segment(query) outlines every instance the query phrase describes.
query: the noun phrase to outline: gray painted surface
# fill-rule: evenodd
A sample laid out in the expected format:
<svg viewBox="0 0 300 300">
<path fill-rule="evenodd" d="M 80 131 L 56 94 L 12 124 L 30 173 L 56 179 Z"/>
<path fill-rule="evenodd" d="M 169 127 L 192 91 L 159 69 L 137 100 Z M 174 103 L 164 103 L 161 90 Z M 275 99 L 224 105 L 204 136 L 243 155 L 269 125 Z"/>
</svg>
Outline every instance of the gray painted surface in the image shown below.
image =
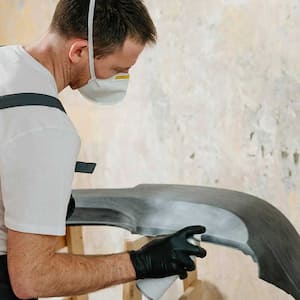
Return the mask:
<svg viewBox="0 0 300 300">
<path fill-rule="evenodd" d="M 168 234 L 174 232 L 183 227 L 193 225 L 202 225 L 207 228 L 207 232 L 201 236 L 201 240 L 238 249 L 251 256 L 259 264 L 259 277 L 293 295 L 296 299 L 300 299 L 300 239 L 299 235 L 293 226 L 281 212 L 265 201 L 247 194 L 229 190 L 194 186 L 172 185 L 140 185 L 131 189 L 106 189 L 74 190 L 73 194 L 76 204 L 76 209 L 67 222 L 68 225 L 106 225 L 122 227 L 134 233 L 155 236 Z"/>
</svg>

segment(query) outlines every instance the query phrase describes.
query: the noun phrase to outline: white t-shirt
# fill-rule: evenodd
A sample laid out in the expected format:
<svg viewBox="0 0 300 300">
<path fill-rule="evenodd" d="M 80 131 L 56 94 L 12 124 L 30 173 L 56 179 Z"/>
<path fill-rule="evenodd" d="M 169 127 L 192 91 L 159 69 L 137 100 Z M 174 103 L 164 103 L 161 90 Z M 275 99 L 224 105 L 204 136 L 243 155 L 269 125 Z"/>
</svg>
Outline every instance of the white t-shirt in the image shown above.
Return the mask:
<svg viewBox="0 0 300 300">
<path fill-rule="evenodd" d="M 56 108 L 40 106 L 25 106 L 6 109 L 0 109 L 0 254 L 6 254 L 7 248 L 7 228 L 17 231 L 36 234 L 55 235 L 65 235 L 65 221 L 68 202 L 70 197 L 75 165 L 80 147 L 80 139 L 73 124 L 65 113 Z M 0 96 L 21 93 L 37 93 L 49 95 L 58 98 L 56 83 L 52 75 L 47 69 L 34 59 L 20 46 L 6 46 L 0 48 Z"/>
</svg>

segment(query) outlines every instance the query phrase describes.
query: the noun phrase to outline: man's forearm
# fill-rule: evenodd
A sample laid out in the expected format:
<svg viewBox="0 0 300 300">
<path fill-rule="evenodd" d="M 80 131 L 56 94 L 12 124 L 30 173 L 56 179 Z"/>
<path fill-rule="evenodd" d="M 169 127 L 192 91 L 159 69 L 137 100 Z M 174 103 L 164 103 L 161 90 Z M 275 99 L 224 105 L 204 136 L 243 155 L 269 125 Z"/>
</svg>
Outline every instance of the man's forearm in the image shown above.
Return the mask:
<svg viewBox="0 0 300 300">
<path fill-rule="evenodd" d="M 43 297 L 70 296 L 84 294 L 108 287 L 112 285 L 128 282 L 136 279 L 151 278 L 162 278 L 167 276 L 178 275 L 182 279 L 187 277 L 187 272 L 195 269 L 195 265 L 189 256 L 205 257 L 206 252 L 203 248 L 189 244 L 188 239 L 194 235 L 205 233 L 205 228 L 201 226 L 191 226 L 180 230 L 172 235 L 152 241 L 136 251 L 111 255 L 91 256 L 55 253 L 57 238 L 52 236 L 31 234 L 8 230 L 8 266 L 11 283 L 14 291 L 18 298 L 25 299 Z"/>
<path fill-rule="evenodd" d="M 45 261 L 45 263 L 36 265 L 28 276 L 28 286 L 32 285 L 29 292 L 27 290 L 23 296 L 31 298 L 34 297 L 55 297 L 75 295 L 79 295 L 88 293 L 117 284 L 128 282 L 135 279 L 135 271 L 131 263 L 129 255 L 125 253 L 111 255 L 91 256 L 64 254 L 56 253 Z"/>
</svg>

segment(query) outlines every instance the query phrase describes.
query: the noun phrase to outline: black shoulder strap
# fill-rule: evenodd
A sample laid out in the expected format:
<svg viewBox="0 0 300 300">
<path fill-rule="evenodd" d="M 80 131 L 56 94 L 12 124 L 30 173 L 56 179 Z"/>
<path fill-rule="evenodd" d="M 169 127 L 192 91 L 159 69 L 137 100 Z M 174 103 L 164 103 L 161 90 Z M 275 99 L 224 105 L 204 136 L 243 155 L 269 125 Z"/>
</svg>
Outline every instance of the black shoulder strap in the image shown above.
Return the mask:
<svg viewBox="0 0 300 300">
<path fill-rule="evenodd" d="M 14 94 L 10 95 L 0 96 L 0 109 L 4 109 L 23 106 L 45 106 L 59 109 L 60 110 L 65 113 L 66 112 L 61 102 L 56 98 L 48 95 L 32 93 L 22 93 L 18 94 Z M 96 164 L 94 163 L 76 162 L 75 172 L 82 173 L 93 173 L 96 166 Z"/>
<path fill-rule="evenodd" d="M 19 94 L 15 94 L 3 96 L 0 96 L 0 109 L 3 109 L 24 106 L 46 106 L 55 108 L 59 109 L 65 113 L 66 113 L 65 109 L 61 103 L 58 99 L 48 95 L 29 93 L 21 93 Z"/>
</svg>

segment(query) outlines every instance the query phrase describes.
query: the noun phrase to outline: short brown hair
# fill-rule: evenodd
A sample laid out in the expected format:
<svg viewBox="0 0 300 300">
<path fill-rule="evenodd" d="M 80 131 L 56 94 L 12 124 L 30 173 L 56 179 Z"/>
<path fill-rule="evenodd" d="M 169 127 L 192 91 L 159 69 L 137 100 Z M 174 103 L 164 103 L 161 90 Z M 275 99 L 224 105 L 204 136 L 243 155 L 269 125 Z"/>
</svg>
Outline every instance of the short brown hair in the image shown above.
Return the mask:
<svg viewBox="0 0 300 300">
<path fill-rule="evenodd" d="M 123 45 L 126 38 L 129 37 L 144 45 L 147 44 L 155 43 L 157 35 L 155 26 L 142 0 L 96 0 L 94 20 L 94 40 L 95 56 L 104 56 L 110 54 Z M 51 30 L 55 31 L 67 38 L 77 38 L 88 39 L 88 14 L 90 1 L 86 0 L 60 0 L 56 8 L 51 24 Z"/>
</svg>

